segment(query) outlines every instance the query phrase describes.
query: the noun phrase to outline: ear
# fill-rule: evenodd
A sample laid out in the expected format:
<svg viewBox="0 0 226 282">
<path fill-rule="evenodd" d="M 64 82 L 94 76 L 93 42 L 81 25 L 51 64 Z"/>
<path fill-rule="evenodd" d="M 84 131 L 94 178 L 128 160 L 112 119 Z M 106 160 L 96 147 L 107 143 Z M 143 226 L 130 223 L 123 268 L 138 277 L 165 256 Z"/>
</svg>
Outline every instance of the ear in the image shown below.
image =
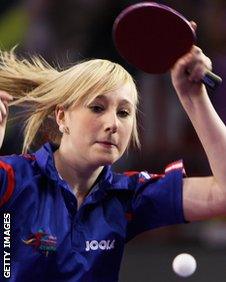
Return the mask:
<svg viewBox="0 0 226 282">
<path fill-rule="evenodd" d="M 56 105 L 55 114 L 56 121 L 58 125 L 58 126 L 63 125 L 64 125 L 65 121 L 65 110 L 63 106 L 58 105 L 57 107 Z"/>
</svg>

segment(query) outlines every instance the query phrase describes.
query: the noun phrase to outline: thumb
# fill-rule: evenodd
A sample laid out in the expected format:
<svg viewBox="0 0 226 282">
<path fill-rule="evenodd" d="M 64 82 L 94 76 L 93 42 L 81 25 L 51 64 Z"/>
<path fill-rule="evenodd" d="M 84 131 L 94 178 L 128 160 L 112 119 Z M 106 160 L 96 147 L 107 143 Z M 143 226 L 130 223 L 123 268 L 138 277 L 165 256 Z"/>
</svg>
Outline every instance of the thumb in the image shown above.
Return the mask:
<svg viewBox="0 0 226 282">
<path fill-rule="evenodd" d="M 195 32 L 197 29 L 197 25 L 194 21 L 190 21 L 191 26 Z"/>
</svg>

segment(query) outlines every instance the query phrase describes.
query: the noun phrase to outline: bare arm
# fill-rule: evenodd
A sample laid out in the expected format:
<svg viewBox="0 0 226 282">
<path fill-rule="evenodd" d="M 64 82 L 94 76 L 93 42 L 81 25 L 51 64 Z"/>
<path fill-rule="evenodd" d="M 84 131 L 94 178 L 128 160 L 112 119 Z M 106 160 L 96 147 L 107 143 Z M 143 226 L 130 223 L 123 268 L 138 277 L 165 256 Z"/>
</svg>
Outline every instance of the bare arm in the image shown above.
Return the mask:
<svg viewBox="0 0 226 282">
<path fill-rule="evenodd" d="M 184 179 L 183 188 L 183 206 L 185 219 L 189 221 L 193 221 L 206 219 L 221 215 L 225 215 L 225 194 L 220 187 L 216 181 L 215 177 L 210 176 L 208 177 L 200 177 L 188 178 L 190 177 Z"/>
<path fill-rule="evenodd" d="M 8 106 L 9 102 L 13 100 L 13 97 L 6 92 L 4 91 L 0 91 L 0 147 L 1 149 L 2 145 L 4 139 L 6 127 L 8 114 Z"/>
<path fill-rule="evenodd" d="M 208 218 L 218 215 L 226 215 L 226 162 L 225 158 L 226 154 L 226 127 L 216 112 L 211 103 L 204 85 L 199 82 L 207 69 L 211 69 L 211 61 L 202 52 L 198 47 L 194 46 L 191 52 L 179 60 L 174 67 L 171 72 L 173 84 L 180 100 L 196 131 L 206 153 L 213 175 L 212 177 L 194 178 L 188 178 L 184 180 L 183 195 L 183 201 L 184 211 L 186 219 L 190 221 Z"/>
</svg>

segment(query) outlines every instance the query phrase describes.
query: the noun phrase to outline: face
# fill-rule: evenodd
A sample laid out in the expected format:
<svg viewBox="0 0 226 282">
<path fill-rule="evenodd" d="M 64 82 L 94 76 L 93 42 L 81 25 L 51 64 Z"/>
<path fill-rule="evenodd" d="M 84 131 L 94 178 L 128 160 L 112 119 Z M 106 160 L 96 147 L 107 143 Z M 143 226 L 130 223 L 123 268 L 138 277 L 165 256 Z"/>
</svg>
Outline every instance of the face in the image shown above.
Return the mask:
<svg viewBox="0 0 226 282">
<path fill-rule="evenodd" d="M 96 167 L 108 164 L 112 164 L 120 158 L 126 149 L 130 140 L 132 131 L 135 114 L 135 108 L 129 84 L 126 84 L 115 91 L 106 93 L 97 97 L 89 104 L 76 106 L 71 109 L 64 112 L 64 119 L 61 121 L 58 120 L 58 124 L 61 122 L 69 128 L 69 134 L 63 134 L 61 144 L 64 148 L 64 152 L 71 155 L 74 159 L 74 160 L 86 165 L 91 165 Z"/>
</svg>

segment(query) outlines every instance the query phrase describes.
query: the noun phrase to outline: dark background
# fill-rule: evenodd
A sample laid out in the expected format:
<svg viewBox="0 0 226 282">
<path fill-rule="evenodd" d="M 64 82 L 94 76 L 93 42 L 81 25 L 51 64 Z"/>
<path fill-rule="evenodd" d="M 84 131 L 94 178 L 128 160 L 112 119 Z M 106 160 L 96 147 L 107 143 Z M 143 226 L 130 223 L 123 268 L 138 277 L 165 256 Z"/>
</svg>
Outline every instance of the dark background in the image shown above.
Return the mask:
<svg viewBox="0 0 226 282">
<path fill-rule="evenodd" d="M 17 53 L 26 56 L 33 54 L 40 54 L 52 65 L 60 64 L 64 66 L 85 58 L 100 58 L 109 59 L 120 63 L 134 76 L 139 88 L 141 99 L 139 117 L 139 126 L 142 148 L 140 152 L 132 150 L 114 166 L 117 171 L 132 170 L 146 170 L 156 173 L 162 173 L 167 164 L 178 159 L 183 159 L 188 176 L 207 175 L 211 173 L 205 154 L 190 123 L 178 101 L 171 84 L 169 74 L 159 75 L 150 75 L 140 72 L 127 64 L 119 57 L 114 47 L 111 36 L 111 29 L 115 18 L 122 9 L 129 5 L 140 1 L 94 0 L 27 0 L 21 1 L 1 0 L 0 11 L 0 48 L 8 50 L 17 44 Z M 185 280 L 175 275 L 171 269 L 172 260 L 178 253 L 188 252 L 196 256 L 198 267 L 196 273 L 185 281 L 221 282 L 226 280 L 226 223 L 225 218 L 218 218 L 209 221 L 165 228 L 145 233 L 139 236 L 127 245 L 122 265 L 120 281 L 167 282 Z M 212 60 L 214 71 L 223 78 L 223 85 L 214 93 L 210 93 L 211 100 L 222 119 L 226 122 L 226 1 L 188 0 L 178 1 L 157 1 L 176 9 L 198 25 L 197 33 L 198 37 L 197 43 Z M 22 147 L 23 129 L 23 123 L 18 121 L 8 124 L 6 137 L 0 154 L 20 153 Z M 11 118 L 17 113 L 19 109 L 10 109 Z"/>
</svg>

